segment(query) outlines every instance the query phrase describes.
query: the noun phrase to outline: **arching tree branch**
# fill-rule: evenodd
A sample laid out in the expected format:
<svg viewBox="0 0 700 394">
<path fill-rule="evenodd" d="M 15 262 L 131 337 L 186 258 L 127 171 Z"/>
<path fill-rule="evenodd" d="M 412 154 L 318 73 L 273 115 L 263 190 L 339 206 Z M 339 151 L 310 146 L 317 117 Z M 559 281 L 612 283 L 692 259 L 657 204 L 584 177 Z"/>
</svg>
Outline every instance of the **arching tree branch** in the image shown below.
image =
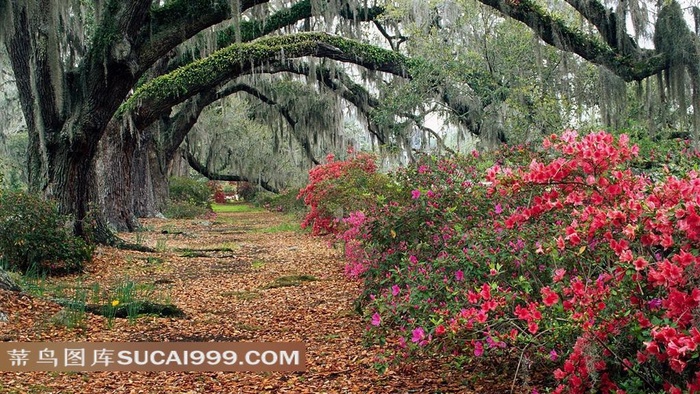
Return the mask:
<svg viewBox="0 0 700 394">
<path fill-rule="evenodd" d="M 365 44 L 324 33 L 301 33 L 299 34 L 276 37 L 265 37 L 250 43 L 234 44 L 204 59 L 157 78 L 140 87 L 120 108 L 119 115 L 132 111 L 135 115 L 135 124 L 137 128 L 142 129 L 154 121 L 160 113 L 194 95 L 212 88 L 238 76 L 254 72 L 255 68 L 268 64 L 285 62 L 287 59 L 308 56 L 325 57 L 343 62 L 353 63 L 372 70 L 381 71 L 401 76 L 408 76 L 409 60 L 402 55 Z"/>
<path fill-rule="evenodd" d="M 274 187 L 270 186 L 267 182 L 262 180 L 258 181 L 251 180 L 244 176 L 224 174 L 220 174 L 209 170 L 206 166 L 199 162 L 189 150 L 186 150 L 187 161 L 192 168 L 203 176 L 211 180 L 224 181 L 236 181 L 249 182 L 254 184 L 258 184 L 264 189 L 273 193 L 279 193 L 279 190 Z"/>
<path fill-rule="evenodd" d="M 497 10 L 506 15 L 527 25 L 545 42 L 559 49 L 575 53 L 593 63 L 604 66 L 626 81 L 638 81 L 659 73 L 666 67 L 667 61 L 664 55 L 651 50 L 647 50 L 628 45 L 628 49 L 624 51 L 611 41 L 617 41 L 617 37 L 612 35 L 610 21 L 604 20 L 600 8 L 587 3 L 597 0 L 571 0 L 572 5 L 576 8 L 582 10 L 582 15 L 590 20 L 605 36 L 605 43 L 596 37 L 569 26 L 562 20 L 555 17 L 531 0 L 510 1 L 506 0 L 478 0 L 482 3 Z M 626 37 L 623 42 L 629 41 Z"/>
<path fill-rule="evenodd" d="M 149 65 L 156 61 L 177 45 L 188 39 L 204 29 L 231 18 L 233 16 L 229 0 L 177 0 L 168 2 L 165 6 L 154 8 L 150 14 L 148 27 L 142 31 L 138 42 L 143 43 L 138 48 L 139 56 L 139 63 Z M 240 11 L 242 12 L 261 4 L 268 3 L 270 0 L 240 0 Z"/>
</svg>

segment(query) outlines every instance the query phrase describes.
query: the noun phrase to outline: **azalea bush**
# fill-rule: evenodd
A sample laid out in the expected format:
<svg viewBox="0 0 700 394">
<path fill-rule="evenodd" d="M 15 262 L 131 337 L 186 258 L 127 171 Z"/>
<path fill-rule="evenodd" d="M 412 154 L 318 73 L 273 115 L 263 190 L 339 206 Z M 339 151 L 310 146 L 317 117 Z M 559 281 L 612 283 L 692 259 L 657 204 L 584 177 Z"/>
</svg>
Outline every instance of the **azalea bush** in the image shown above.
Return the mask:
<svg viewBox="0 0 700 394">
<path fill-rule="evenodd" d="M 207 186 L 213 194 L 213 198 L 214 202 L 218 204 L 222 204 L 226 203 L 226 195 L 222 186 L 220 182 L 216 181 L 208 181 Z"/>
<path fill-rule="evenodd" d="M 250 182 L 239 182 L 237 189 L 237 193 L 242 200 L 249 201 L 253 201 L 258 193 L 258 187 Z"/>
<path fill-rule="evenodd" d="M 309 210 L 302 223 L 302 228 L 311 227 L 313 235 L 330 234 L 336 234 L 342 226 L 342 219 L 346 217 L 352 212 L 362 209 L 368 209 L 386 199 L 385 194 L 391 193 L 392 188 L 385 176 L 377 172 L 377 167 L 374 156 L 366 153 L 358 153 L 345 160 L 336 160 L 333 154 L 329 154 L 326 158 L 326 163 L 315 167 L 309 171 L 309 184 L 299 192 L 297 198 L 302 200 L 308 206 Z"/>
<path fill-rule="evenodd" d="M 344 225 L 339 237 L 350 246 L 347 274 L 363 280 L 365 290 L 358 303 L 367 317 L 370 337 L 383 344 L 402 360 L 426 354 L 449 354 L 454 361 L 464 362 L 477 357 L 516 356 L 522 381 L 528 364 L 552 370 L 555 392 L 700 392 L 700 330 L 700 259 L 697 246 L 700 239 L 700 177 L 696 171 L 672 168 L 651 178 L 630 166 L 638 161 L 638 149 L 623 135 L 616 137 L 601 131 L 583 136 L 569 130 L 561 136 L 549 136 L 539 149 L 512 148 L 486 158 L 475 155 L 454 159 L 423 159 L 412 168 L 400 170 L 389 178 L 398 194 L 382 204 L 365 206 L 337 221 Z"/>
</svg>

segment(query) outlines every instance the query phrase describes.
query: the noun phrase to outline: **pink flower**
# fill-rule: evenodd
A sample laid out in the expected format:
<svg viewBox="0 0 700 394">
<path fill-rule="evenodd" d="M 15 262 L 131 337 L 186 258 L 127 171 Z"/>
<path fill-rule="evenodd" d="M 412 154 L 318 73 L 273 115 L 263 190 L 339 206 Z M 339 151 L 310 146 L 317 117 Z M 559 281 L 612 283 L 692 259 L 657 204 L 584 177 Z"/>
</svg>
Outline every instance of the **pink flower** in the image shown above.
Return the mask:
<svg viewBox="0 0 700 394">
<path fill-rule="evenodd" d="M 374 326 L 379 326 L 381 323 L 381 317 L 378 312 L 375 312 L 372 317 L 371 324 Z"/>
<path fill-rule="evenodd" d="M 464 274 L 462 270 L 459 270 L 455 272 L 455 279 L 458 281 L 462 281 L 464 278 Z"/>
<path fill-rule="evenodd" d="M 398 296 L 400 292 L 400 289 L 398 285 L 393 285 L 392 288 L 392 295 L 394 296 Z"/>
<path fill-rule="evenodd" d="M 400 337 L 399 340 L 399 345 L 401 348 L 405 348 L 406 346 L 406 339 L 404 337 Z"/>
<path fill-rule="evenodd" d="M 644 258 L 640 256 L 635 260 L 633 262 L 634 267 L 636 271 L 639 271 L 644 269 L 647 267 L 648 263 Z"/>
<path fill-rule="evenodd" d="M 501 214 L 503 210 L 501 204 L 499 203 L 495 205 L 495 213 L 497 214 Z"/>
<path fill-rule="evenodd" d="M 561 281 L 566 273 L 566 270 L 562 268 L 557 268 L 559 269 L 555 269 L 553 277 L 553 281 L 556 282 L 557 282 Z"/>
<path fill-rule="evenodd" d="M 535 322 L 530 322 L 528 325 L 528 331 L 533 334 L 536 334 L 539 328 L 537 323 Z"/>
<path fill-rule="evenodd" d="M 425 333 L 422 327 L 418 327 L 412 331 L 412 342 L 417 343 L 422 342 L 425 338 Z"/>
<path fill-rule="evenodd" d="M 416 264 L 418 261 L 417 257 L 415 255 L 411 255 L 409 256 L 409 260 L 412 264 Z"/>
<path fill-rule="evenodd" d="M 558 357 L 556 350 L 552 349 L 549 354 L 550 358 L 552 361 L 556 361 Z"/>
<path fill-rule="evenodd" d="M 484 351 L 483 346 L 481 342 L 476 342 L 474 346 L 474 355 L 478 357 L 482 356 Z"/>
<path fill-rule="evenodd" d="M 412 198 L 413 199 L 417 199 L 419 198 L 421 194 L 420 190 L 416 189 L 415 189 L 411 192 Z"/>
</svg>

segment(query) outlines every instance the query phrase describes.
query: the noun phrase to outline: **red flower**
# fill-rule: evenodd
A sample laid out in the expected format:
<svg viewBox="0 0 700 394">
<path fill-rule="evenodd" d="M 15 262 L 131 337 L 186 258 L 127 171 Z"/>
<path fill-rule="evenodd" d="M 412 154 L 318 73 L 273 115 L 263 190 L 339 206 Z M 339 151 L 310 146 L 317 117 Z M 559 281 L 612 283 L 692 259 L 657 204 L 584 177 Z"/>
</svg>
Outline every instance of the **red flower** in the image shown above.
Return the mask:
<svg viewBox="0 0 700 394">
<path fill-rule="evenodd" d="M 636 259 L 635 259 L 633 263 L 635 270 L 640 271 L 646 268 L 648 264 L 648 262 L 641 256 Z"/>
<path fill-rule="evenodd" d="M 446 331 L 445 326 L 441 324 L 436 327 L 435 332 L 436 335 L 443 335 Z"/>
<path fill-rule="evenodd" d="M 559 301 L 559 297 L 557 293 L 553 291 L 548 287 L 545 287 L 541 289 L 541 293 L 543 297 L 543 303 L 547 306 L 551 306 L 555 304 Z"/>
</svg>

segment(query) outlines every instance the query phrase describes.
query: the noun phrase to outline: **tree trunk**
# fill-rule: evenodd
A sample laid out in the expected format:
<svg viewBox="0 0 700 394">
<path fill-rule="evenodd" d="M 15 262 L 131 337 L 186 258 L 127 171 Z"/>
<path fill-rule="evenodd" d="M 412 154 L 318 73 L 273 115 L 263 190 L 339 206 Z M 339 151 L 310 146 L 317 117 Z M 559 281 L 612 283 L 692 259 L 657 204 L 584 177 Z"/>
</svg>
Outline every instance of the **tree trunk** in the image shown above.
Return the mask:
<svg viewBox="0 0 700 394">
<path fill-rule="evenodd" d="M 72 154 L 65 145 L 57 145 L 54 150 L 48 152 L 49 173 L 48 177 L 49 181 L 42 193 L 47 197 L 57 202 L 61 214 L 69 215 L 72 221 L 74 234 L 82 237 L 89 241 L 111 245 L 116 243 L 117 239 L 110 229 L 101 211 L 97 198 L 98 182 L 95 176 L 96 170 L 93 149 L 81 154 Z M 33 180 L 30 184 L 30 188 L 35 187 L 45 179 Z"/>
<path fill-rule="evenodd" d="M 165 158 L 158 133 L 160 128 L 156 125 L 152 125 L 141 133 L 141 141 L 137 148 L 134 159 L 134 166 L 132 174 L 133 186 L 133 205 L 135 214 L 139 217 L 161 217 L 168 197 L 168 174 L 169 160 Z"/>
<path fill-rule="evenodd" d="M 135 231 L 139 226 L 133 207 L 131 190 L 133 186 L 132 175 L 137 169 L 134 165 L 134 161 L 140 136 L 125 129 L 113 121 L 108 126 L 104 138 L 100 141 L 99 154 L 96 160 L 96 172 L 97 186 L 95 191 L 101 212 L 111 228 L 117 231 Z"/>
</svg>

